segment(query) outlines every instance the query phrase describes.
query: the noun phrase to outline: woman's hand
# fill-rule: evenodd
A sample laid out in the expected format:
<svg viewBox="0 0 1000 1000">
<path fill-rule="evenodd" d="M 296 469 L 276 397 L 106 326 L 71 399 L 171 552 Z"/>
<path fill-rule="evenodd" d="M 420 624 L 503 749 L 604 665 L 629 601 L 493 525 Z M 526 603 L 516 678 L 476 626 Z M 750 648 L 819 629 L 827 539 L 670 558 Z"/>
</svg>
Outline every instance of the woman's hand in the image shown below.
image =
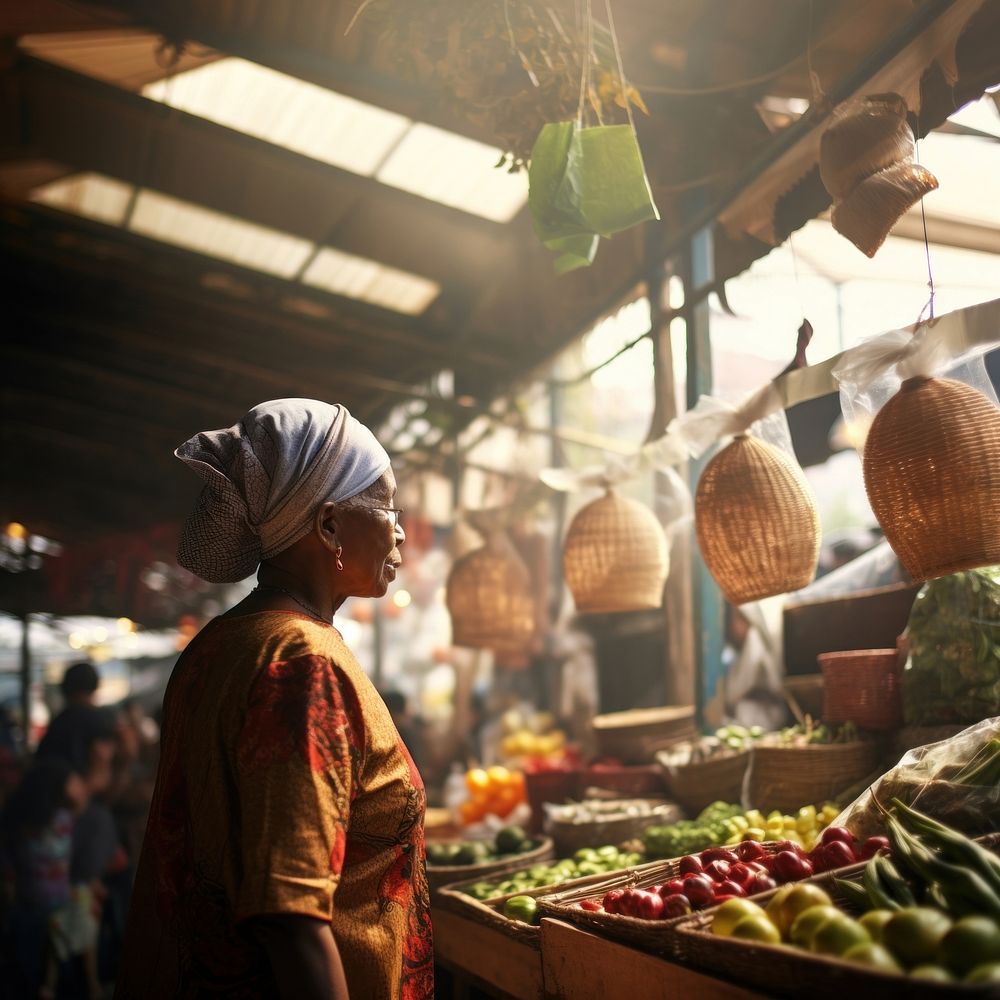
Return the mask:
<svg viewBox="0 0 1000 1000">
<path fill-rule="evenodd" d="M 250 922 L 253 934 L 261 943 L 267 953 L 281 997 L 289 1000 L 350 1000 L 342 963 L 335 939 L 328 923 L 306 916 L 288 914 L 255 918 Z"/>
</svg>

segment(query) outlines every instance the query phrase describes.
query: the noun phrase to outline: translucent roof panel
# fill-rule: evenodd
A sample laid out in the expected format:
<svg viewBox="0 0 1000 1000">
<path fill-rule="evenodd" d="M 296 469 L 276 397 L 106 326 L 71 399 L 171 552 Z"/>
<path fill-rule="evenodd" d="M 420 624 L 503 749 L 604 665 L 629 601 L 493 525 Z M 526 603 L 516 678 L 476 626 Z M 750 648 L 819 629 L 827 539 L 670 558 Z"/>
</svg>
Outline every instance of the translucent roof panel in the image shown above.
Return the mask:
<svg viewBox="0 0 1000 1000">
<path fill-rule="evenodd" d="M 405 314 L 416 315 L 422 313 L 440 292 L 440 286 L 433 281 L 356 256 L 329 248 L 322 248 L 310 264 L 302 278 L 304 283 L 333 293 L 364 301 Z"/>
<path fill-rule="evenodd" d="M 410 126 L 410 119 L 259 65 L 239 58 L 226 58 L 142 87 L 143 96 L 357 174 L 371 175 Z"/>
<path fill-rule="evenodd" d="M 507 222 L 519 211 L 527 199 L 528 185 L 526 171 L 512 174 L 495 166 L 501 154 L 499 149 L 423 123 L 416 123 L 407 133 L 375 175 L 379 181 L 431 200 L 498 222 Z"/>
<path fill-rule="evenodd" d="M 150 238 L 287 279 L 295 278 L 313 250 L 313 244 L 306 240 L 254 224 L 149 190 L 141 190 L 127 228 Z"/>
<path fill-rule="evenodd" d="M 49 183 L 35 190 L 30 197 L 32 201 L 111 225 L 120 225 L 124 220 L 128 206 L 134 190 L 132 186 L 105 176 L 93 173 L 83 173 Z"/>
<path fill-rule="evenodd" d="M 984 138 L 933 132 L 919 142 L 920 161 L 934 173 L 939 182 L 939 187 L 924 198 L 927 216 L 942 217 L 1000 228 L 1000 142 Z"/>
</svg>

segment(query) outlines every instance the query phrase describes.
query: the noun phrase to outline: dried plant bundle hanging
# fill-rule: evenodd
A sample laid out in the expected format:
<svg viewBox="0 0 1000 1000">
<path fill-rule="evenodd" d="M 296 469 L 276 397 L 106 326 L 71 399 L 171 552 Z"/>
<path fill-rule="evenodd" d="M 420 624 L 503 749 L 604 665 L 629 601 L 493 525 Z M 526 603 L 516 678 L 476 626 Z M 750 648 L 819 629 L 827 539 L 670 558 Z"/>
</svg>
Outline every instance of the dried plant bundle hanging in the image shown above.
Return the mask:
<svg viewBox="0 0 1000 1000">
<path fill-rule="evenodd" d="M 907 104 L 899 94 L 879 94 L 841 108 L 833 123 L 822 136 L 819 166 L 821 179 L 834 201 L 831 219 L 834 228 L 868 256 L 873 257 L 899 219 L 926 194 L 937 188 L 938 182 L 930 171 L 914 162 L 915 140 L 907 119 Z"/>
<path fill-rule="evenodd" d="M 819 557 L 820 527 L 815 501 L 799 467 L 780 450 L 756 438 L 741 434 L 711 459 L 701 475 L 695 497 L 696 532 L 704 562 L 730 603 L 737 605 L 799 589 L 812 581 Z"/>
<path fill-rule="evenodd" d="M 651 511 L 641 504 L 609 490 L 605 495 L 581 509 L 571 523 L 563 547 L 563 560 L 565 579 L 580 613 L 609 613 L 658 608 L 662 602 L 663 589 L 669 570 L 669 554 L 664 530 Z"/>
<path fill-rule="evenodd" d="M 978 567 L 1000 564 L 1000 411 L 982 392 L 953 379 L 918 376 L 905 380 L 898 393 L 876 415 L 865 443 L 863 468 L 868 500 L 889 542 L 914 580 L 924 580 Z"/>
</svg>

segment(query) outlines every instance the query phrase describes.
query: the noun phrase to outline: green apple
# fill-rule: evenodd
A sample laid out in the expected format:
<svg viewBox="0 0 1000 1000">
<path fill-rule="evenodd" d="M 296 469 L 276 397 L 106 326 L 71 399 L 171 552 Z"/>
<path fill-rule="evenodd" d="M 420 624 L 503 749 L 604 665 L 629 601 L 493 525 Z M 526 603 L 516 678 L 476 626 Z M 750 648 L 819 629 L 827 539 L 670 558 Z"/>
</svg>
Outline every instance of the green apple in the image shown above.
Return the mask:
<svg viewBox="0 0 1000 1000">
<path fill-rule="evenodd" d="M 941 963 L 960 976 L 976 967 L 988 963 L 1000 961 L 1000 927 L 986 916 L 965 916 L 956 922 L 941 940 L 938 953 Z"/>
<path fill-rule="evenodd" d="M 881 943 L 883 939 L 883 930 L 885 925 L 894 915 L 895 911 L 882 909 L 877 909 L 869 911 L 859 918 L 859 922 L 868 932 L 873 941 Z"/>
<path fill-rule="evenodd" d="M 842 956 L 845 960 L 863 964 L 882 971 L 897 973 L 903 971 L 887 949 L 881 945 L 873 942 L 865 942 L 849 948 Z"/>
<path fill-rule="evenodd" d="M 772 944 L 779 944 L 781 940 L 780 934 L 767 915 L 762 913 L 758 915 L 750 915 L 742 917 L 733 927 L 729 936 L 733 938 Z"/>
<path fill-rule="evenodd" d="M 928 907 L 912 907 L 898 911 L 883 926 L 883 943 L 900 963 L 907 967 L 936 963 L 939 944 L 952 926 L 950 919 L 939 911 Z"/>
<path fill-rule="evenodd" d="M 791 926 L 789 933 L 790 942 L 803 948 L 807 949 L 811 948 L 813 936 L 818 928 L 830 918 L 841 916 L 841 912 L 831 905 L 818 905 L 810 908 L 800 913 Z"/>
<path fill-rule="evenodd" d="M 817 928 L 812 939 L 812 951 L 816 953 L 840 956 L 858 944 L 872 943 L 868 933 L 858 922 L 843 914 L 839 914 L 834 917 L 830 917 Z"/>
<path fill-rule="evenodd" d="M 813 907 L 823 905 L 831 905 L 832 901 L 827 893 L 817 886 L 809 883 L 800 883 L 791 886 L 787 893 L 781 895 L 781 899 L 774 906 L 768 905 L 767 913 L 777 927 L 783 938 L 787 938 L 791 927 L 798 915 Z"/>
</svg>

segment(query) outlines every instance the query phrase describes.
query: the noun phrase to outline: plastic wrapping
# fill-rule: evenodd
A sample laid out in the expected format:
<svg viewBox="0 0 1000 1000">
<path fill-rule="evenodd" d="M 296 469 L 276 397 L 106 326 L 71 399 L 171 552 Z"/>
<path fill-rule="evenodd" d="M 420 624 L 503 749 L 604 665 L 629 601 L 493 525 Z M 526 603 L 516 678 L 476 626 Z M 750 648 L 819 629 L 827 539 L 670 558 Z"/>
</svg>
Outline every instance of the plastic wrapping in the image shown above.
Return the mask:
<svg viewBox="0 0 1000 1000">
<path fill-rule="evenodd" d="M 909 724 L 962 723 L 1000 714 L 1000 567 L 959 573 L 933 580 L 924 586 L 915 600 L 909 621 L 907 636 L 909 654 L 903 677 L 904 719 Z"/>
<path fill-rule="evenodd" d="M 878 803 L 887 808 L 894 797 L 967 834 L 976 835 L 995 831 L 1000 823 L 1000 718 L 992 717 L 984 720 L 945 740 L 916 748 L 907 752 L 898 763 L 845 809 L 833 822 L 833 826 L 845 826 L 860 838 L 881 834 L 884 830 L 884 822 Z"/>
<path fill-rule="evenodd" d="M 904 381 L 915 376 L 940 374 L 965 383 L 981 392 L 996 405 L 998 400 L 985 366 L 985 353 L 991 345 L 978 329 L 967 332 L 965 337 L 939 337 L 936 323 L 932 322 L 921 326 L 914 332 L 908 329 L 894 330 L 870 339 L 845 353 L 832 372 L 839 386 L 842 411 L 848 423 L 867 432 L 875 415 L 899 390 Z"/>
</svg>

